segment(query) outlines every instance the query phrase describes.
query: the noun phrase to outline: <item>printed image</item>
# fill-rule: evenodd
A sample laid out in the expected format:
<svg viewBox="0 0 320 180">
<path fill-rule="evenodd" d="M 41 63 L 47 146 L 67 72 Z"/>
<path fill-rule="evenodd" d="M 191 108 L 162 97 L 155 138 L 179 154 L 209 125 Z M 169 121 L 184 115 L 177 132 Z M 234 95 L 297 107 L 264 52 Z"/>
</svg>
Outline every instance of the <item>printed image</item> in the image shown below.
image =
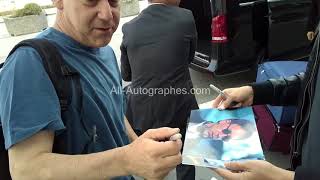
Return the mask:
<svg viewBox="0 0 320 180">
<path fill-rule="evenodd" d="M 184 144 L 183 157 L 183 164 L 185 164 L 215 168 L 216 167 L 223 167 L 224 162 L 245 160 L 252 159 L 264 159 L 263 153 L 258 135 L 252 108 L 239 108 L 241 109 L 229 110 L 205 109 L 192 111 L 191 114 Z"/>
</svg>

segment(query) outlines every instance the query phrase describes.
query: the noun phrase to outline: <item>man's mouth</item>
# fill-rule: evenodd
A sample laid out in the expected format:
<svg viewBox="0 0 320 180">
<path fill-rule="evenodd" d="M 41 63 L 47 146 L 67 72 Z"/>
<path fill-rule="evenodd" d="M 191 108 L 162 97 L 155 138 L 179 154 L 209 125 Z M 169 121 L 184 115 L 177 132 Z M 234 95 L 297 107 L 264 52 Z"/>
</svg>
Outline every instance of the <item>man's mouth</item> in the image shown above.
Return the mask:
<svg viewBox="0 0 320 180">
<path fill-rule="evenodd" d="M 110 27 L 108 28 L 94 28 L 97 30 L 101 32 L 106 32 L 104 33 L 108 32 L 112 32 L 112 28 Z"/>
</svg>

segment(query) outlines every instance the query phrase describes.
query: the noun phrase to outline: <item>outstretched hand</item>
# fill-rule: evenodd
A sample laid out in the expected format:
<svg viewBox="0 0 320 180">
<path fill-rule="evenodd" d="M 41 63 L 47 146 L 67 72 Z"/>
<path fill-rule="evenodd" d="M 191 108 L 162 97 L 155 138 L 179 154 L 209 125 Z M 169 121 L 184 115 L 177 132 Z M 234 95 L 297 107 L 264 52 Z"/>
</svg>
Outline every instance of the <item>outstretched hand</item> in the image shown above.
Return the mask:
<svg viewBox="0 0 320 180">
<path fill-rule="evenodd" d="M 214 99 L 212 104 L 213 108 L 223 109 L 234 108 L 249 106 L 251 106 L 253 102 L 253 96 L 254 98 L 253 91 L 253 90 L 251 86 L 242 86 L 244 87 L 232 88 L 231 88 L 223 90 L 223 91 L 226 96 L 227 97 L 220 95 Z"/>
<path fill-rule="evenodd" d="M 225 165 L 227 169 L 223 169 L 219 168 L 217 169 L 213 169 L 215 172 L 226 180 L 258 180 L 256 179 L 263 180 L 275 180 L 279 179 L 284 180 L 293 180 L 294 178 L 294 172 L 285 170 L 275 166 L 270 163 L 266 161 L 258 160 L 251 160 L 253 161 L 240 162 L 236 162 L 226 163 Z"/>
</svg>

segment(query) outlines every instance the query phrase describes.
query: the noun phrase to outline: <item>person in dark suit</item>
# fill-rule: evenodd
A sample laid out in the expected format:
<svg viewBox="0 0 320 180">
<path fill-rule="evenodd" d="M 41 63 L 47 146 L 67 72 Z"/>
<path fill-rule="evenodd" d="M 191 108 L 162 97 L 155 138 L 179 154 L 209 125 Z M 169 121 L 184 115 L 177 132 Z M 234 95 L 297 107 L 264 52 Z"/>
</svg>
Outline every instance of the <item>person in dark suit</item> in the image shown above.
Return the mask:
<svg viewBox="0 0 320 180">
<path fill-rule="evenodd" d="M 312 0 L 312 4 L 309 15 L 308 19 L 307 28 L 307 37 L 309 41 L 312 41 L 314 38 L 316 34 L 315 33 L 316 26 L 317 26 L 320 19 L 320 15 L 319 12 L 320 8 L 320 4 L 319 0 Z"/>
<path fill-rule="evenodd" d="M 123 40 L 121 46 L 121 72 L 123 80 L 128 81 L 132 81 L 131 85 L 127 88 L 127 107 L 126 116 L 137 134 L 141 134 L 147 130 L 153 128 L 166 126 L 171 127 L 178 127 L 184 139 L 188 118 L 192 109 L 197 109 L 198 107 L 194 94 L 192 92 L 193 87 L 188 67 L 194 56 L 195 52 L 197 37 L 196 27 L 193 16 L 191 11 L 178 7 L 180 0 L 149 0 L 150 5 L 145 9 L 135 18 L 129 22 L 123 25 Z M 178 165 L 177 170 L 177 179 L 184 180 L 195 179 L 195 170 L 193 166 Z"/>
</svg>

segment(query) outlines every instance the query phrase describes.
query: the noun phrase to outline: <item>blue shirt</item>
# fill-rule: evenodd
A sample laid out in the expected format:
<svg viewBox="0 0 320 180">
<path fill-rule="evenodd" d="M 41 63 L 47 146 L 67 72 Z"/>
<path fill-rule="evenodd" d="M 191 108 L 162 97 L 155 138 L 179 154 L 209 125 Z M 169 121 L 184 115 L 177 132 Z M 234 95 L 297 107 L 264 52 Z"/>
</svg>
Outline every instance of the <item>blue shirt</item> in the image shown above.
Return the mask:
<svg viewBox="0 0 320 180">
<path fill-rule="evenodd" d="M 73 96 L 71 104 L 66 114 L 65 118 L 72 123 L 72 139 L 71 144 L 68 144 L 70 154 L 79 154 L 92 138 L 85 131 L 79 119 L 81 115 L 85 125 L 90 133 L 95 127 L 97 138 L 93 145 L 95 153 L 123 146 L 129 143 L 124 123 L 124 99 L 121 90 L 121 77 L 113 50 L 108 46 L 101 48 L 92 48 L 84 46 L 63 33 L 51 28 L 41 33 L 37 38 L 44 38 L 49 40 L 55 44 L 68 65 L 80 73 L 80 80 L 83 93 L 83 110 L 81 114 L 78 113 L 77 101 L 79 101 L 79 97 Z M 5 140 L 5 145 L 7 149 L 13 145 L 26 139 L 42 130 L 47 130 L 54 131 L 58 134 L 64 131 L 65 127 L 61 118 L 60 106 L 59 101 L 54 88 L 42 64 L 42 61 L 38 53 L 33 49 L 29 47 L 21 47 L 8 58 L 5 65 L 0 73 L 0 117 L 3 128 Z"/>
</svg>

